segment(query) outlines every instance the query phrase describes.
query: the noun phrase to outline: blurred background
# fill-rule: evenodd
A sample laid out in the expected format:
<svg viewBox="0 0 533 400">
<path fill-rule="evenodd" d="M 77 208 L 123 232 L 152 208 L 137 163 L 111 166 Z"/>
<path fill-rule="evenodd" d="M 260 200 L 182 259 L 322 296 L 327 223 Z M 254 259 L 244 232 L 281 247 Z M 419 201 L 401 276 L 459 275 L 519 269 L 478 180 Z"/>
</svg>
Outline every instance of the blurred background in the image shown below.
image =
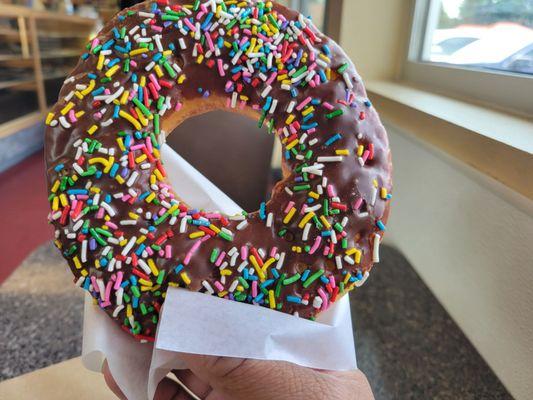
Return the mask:
<svg viewBox="0 0 533 400">
<path fill-rule="evenodd" d="M 392 213 L 382 263 L 376 267 L 369 283 L 351 298 L 359 366 L 369 377 L 377 399 L 421 398 L 456 399 L 531 399 L 533 395 L 533 94 L 533 0 L 287 0 L 281 2 L 311 17 L 316 25 L 343 46 L 365 80 L 370 99 L 379 111 L 390 136 L 395 170 Z M 122 7 L 135 3 L 127 0 L 0 0 L 0 308 L 0 398 L 33 398 L 37 387 L 41 398 L 70 398 L 74 392 L 79 398 L 110 397 L 100 377 L 84 370 L 79 361 L 81 350 L 82 293 L 73 287 L 64 262 L 50 242 L 52 231 L 46 222 L 47 208 L 43 154 L 43 120 L 48 108 L 55 102 L 62 83 L 76 63 L 87 41 Z M 185 121 L 168 139 L 170 145 L 249 212 L 258 208 L 280 176 L 281 147 L 252 121 L 229 113 L 215 112 Z M 202 157 L 206 138 L 216 150 L 209 159 Z M 228 162 L 228 154 L 239 155 L 234 163 Z M 65 389 L 57 394 L 58 384 Z"/>
</svg>

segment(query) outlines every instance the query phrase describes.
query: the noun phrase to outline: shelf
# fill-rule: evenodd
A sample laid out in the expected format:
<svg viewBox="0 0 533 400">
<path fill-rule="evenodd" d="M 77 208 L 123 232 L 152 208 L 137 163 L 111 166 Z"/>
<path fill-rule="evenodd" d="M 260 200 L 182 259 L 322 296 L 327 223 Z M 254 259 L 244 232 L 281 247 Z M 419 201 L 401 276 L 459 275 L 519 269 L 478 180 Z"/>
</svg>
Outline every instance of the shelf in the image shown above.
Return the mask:
<svg viewBox="0 0 533 400">
<path fill-rule="evenodd" d="M 54 51 L 50 51 L 43 53 L 41 53 L 40 58 L 43 59 L 53 59 L 64 58 L 79 57 L 82 53 L 82 48 L 78 49 L 67 49 Z M 22 55 L 18 54 L 14 54 L 12 55 L 8 54 L 0 55 L 0 62 L 11 61 L 21 62 L 28 61 L 33 61 L 33 57 L 31 56 L 27 58 L 22 57 Z"/>
<path fill-rule="evenodd" d="M 0 90 L 5 89 L 7 89 L 13 87 L 18 87 L 26 85 L 30 85 L 34 86 L 35 84 L 35 80 L 33 79 L 21 79 L 17 80 L 5 81 L 0 81 Z"/>
<path fill-rule="evenodd" d="M 19 30 L 7 28 L 0 28 L 0 36 L 11 36 L 19 38 L 20 36 L 20 35 L 18 31 Z"/>
<path fill-rule="evenodd" d="M 42 121 L 43 119 L 43 115 L 40 111 L 36 111 L 26 115 L 9 121 L 0 125 L 0 138 L 6 137 L 18 132 L 23 129 L 33 125 Z"/>
</svg>

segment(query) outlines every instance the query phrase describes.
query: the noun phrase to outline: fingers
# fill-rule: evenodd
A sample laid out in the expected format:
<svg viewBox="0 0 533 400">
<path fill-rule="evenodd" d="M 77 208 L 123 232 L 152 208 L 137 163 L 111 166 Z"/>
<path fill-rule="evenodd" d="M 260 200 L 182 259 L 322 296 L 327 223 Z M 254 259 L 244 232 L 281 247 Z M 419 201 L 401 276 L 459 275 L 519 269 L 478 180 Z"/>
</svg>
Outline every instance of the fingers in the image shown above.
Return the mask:
<svg viewBox="0 0 533 400">
<path fill-rule="evenodd" d="M 102 368 L 102 372 L 104 375 L 104 379 L 106 383 L 109 388 L 116 396 L 122 400 L 127 400 L 126 396 L 123 393 L 114 379 L 109 369 L 108 365 L 107 360 L 105 360 Z"/>
<path fill-rule="evenodd" d="M 180 385 L 171 379 L 165 378 L 159 383 L 153 400 L 191 400 L 192 398 Z M 108 364 L 106 359 L 103 364 L 102 371 L 106 384 L 113 393 L 121 400 L 127 400 L 127 398 L 121 390 L 111 374 Z M 192 382 L 191 378 L 188 382 Z"/>
<path fill-rule="evenodd" d="M 196 396 L 201 399 L 205 399 L 212 390 L 210 386 L 207 383 L 196 376 L 189 370 L 173 370 L 172 372 L 181 383 Z"/>
</svg>

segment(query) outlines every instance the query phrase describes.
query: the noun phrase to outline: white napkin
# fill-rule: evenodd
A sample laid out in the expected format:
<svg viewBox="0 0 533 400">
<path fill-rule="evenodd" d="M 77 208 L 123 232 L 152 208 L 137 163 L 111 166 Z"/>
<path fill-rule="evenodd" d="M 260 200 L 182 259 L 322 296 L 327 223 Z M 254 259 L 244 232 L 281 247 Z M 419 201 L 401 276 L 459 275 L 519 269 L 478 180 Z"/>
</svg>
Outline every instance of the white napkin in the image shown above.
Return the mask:
<svg viewBox="0 0 533 400">
<path fill-rule="evenodd" d="M 92 302 L 91 298 L 87 293 L 85 301 L 82 359 L 86 368 L 100 373 L 104 359 L 107 359 L 110 370 L 123 393 L 131 400 L 151 400 L 159 382 L 173 369 L 185 368 L 178 353 L 188 353 L 270 360 L 281 360 L 312 368 L 331 370 L 349 370 L 357 368 L 348 295 L 343 297 L 339 302 L 320 315 L 316 322 L 303 319 L 261 307 L 248 305 L 182 289 L 169 288 L 163 307 L 154 344 L 141 344 L 125 332 Z M 186 203 L 197 208 L 220 211 L 227 214 L 240 213 L 241 208 L 168 146 L 163 144 L 161 153 L 172 185 Z"/>
</svg>

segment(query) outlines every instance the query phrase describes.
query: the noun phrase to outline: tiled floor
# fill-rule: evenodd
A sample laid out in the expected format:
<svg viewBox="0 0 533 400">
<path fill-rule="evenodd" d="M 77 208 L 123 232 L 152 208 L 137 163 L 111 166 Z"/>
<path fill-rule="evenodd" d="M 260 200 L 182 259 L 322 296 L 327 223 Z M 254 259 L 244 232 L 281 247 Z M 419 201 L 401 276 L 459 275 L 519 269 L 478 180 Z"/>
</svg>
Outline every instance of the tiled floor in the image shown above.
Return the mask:
<svg viewBox="0 0 533 400">
<path fill-rule="evenodd" d="M 43 153 L 40 151 L 15 166 L 0 174 L 0 282 L 1 284 L 23 260 L 31 252 L 38 246 L 51 239 L 52 231 L 46 220 L 48 210 Z"/>
<path fill-rule="evenodd" d="M 383 261 L 375 270 L 367 284 L 352 296 L 352 313 L 356 327 L 355 334 L 359 366 L 368 376 L 378 400 L 397 399 L 510 399 L 511 397 L 404 258 L 396 250 L 383 246 Z M 82 291 L 74 288 L 64 262 L 52 245 L 44 245 L 28 258 L 23 264 L 0 288 L 0 338 L 0 381 L 81 354 Z"/>
</svg>

